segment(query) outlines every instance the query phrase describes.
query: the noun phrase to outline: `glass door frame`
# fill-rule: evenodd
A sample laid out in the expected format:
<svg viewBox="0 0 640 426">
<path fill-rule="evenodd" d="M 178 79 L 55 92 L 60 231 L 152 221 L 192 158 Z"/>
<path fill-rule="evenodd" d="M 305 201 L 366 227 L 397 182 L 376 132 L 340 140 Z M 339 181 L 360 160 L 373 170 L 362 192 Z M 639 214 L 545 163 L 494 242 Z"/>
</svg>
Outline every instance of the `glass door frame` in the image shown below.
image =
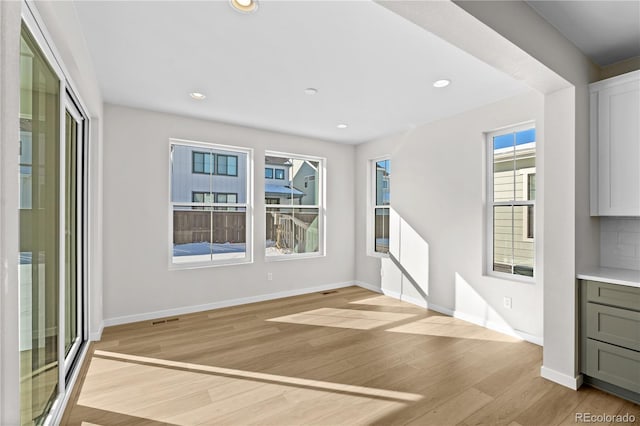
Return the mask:
<svg viewBox="0 0 640 426">
<path fill-rule="evenodd" d="M 66 128 L 66 114 L 69 113 L 77 127 L 74 143 L 76 144 L 76 168 L 77 174 L 76 183 L 76 266 L 76 323 L 78 338 L 71 347 L 68 356 L 66 352 L 66 296 L 65 291 L 66 269 L 60 279 L 60 301 L 59 312 L 60 316 L 59 359 L 62 360 L 60 372 L 60 382 L 68 382 L 70 371 L 84 342 L 88 341 L 86 312 L 87 312 L 86 287 L 87 279 L 86 275 L 87 249 L 86 235 L 87 211 L 86 176 L 87 162 L 85 156 L 87 144 L 87 121 L 74 100 L 75 96 L 67 88 L 63 96 L 63 108 L 61 114 Z M 63 172 L 66 168 L 66 163 L 61 163 L 61 191 L 66 195 L 66 177 Z M 64 212 L 66 205 L 66 199 L 62 203 L 60 212 L 62 231 L 66 226 Z M 61 161 L 66 161 L 66 129 L 65 127 L 64 150 L 61 142 Z M 66 246 L 65 251 L 61 251 L 61 261 L 66 253 Z"/>
<path fill-rule="evenodd" d="M 59 258 L 59 272 L 58 277 L 59 293 L 58 378 L 58 393 L 49 409 L 44 421 L 44 425 L 55 424 L 60 421 L 65 406 L 79 372 L 79 367 L 88 349 L 89 333 L 89 243 L 89 222 L 92 218 L 89 207 L 89 193 L 90 181 L 89 164 L 90 160 L 89 151 L 91 128 L 91 121 L 85 104 L 75 90 L 69 74 L 65 68 L 37 9 L 29 0 L 22 0 L 21 23 L 29 32 L 59 81 L 59 124 L 60 130 L 59 169 L 59 219 L 58 224 L 60 233 L 58 242 Z M 73 111 L 72 115 L 78 124 L 79 136 L 75 139 L 79 146 L 77 161 L 82 163 L 77 176 L 82 182 L 77 185 L 78 207 L 77 213 L 78 223 L 78 267 L 77 273 L 79 289 L 78 305 L 79 309 L 78 322 L 78 332 L 79 338 L 78 347 L 73 349 L 74 357 L 69 357 L 69 362 L 65 358 L 65 332 L 64 323 L 65 299 L 64 295 L 65 285 L 65 253 L 66 245 L 64 235 L 65 225 L 65 196 L 66 114 L 69 110 Z"/>
</svg>

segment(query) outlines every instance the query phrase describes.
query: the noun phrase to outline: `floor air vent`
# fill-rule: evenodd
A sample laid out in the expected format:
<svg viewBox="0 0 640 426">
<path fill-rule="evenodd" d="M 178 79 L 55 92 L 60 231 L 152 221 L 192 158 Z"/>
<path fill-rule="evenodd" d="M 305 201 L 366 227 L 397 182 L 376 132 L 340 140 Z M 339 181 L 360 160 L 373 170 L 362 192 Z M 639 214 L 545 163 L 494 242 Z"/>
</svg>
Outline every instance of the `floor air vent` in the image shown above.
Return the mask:
<svg viewBox="0 0 640 426">
<path fill-rule="evenodd" d="M 320 293 L 323 295 L 327 295 L 337 293 L 339 292 L 337 290 L 333 290 L 331 291 L 327 291 Z"/>
<path fill-rule="evenodd" d="M 172 318 L 168 319 L 164 319 L 160 320 L 152 321 L 151 325 L 157 325 L 167 323 L 174 322 L 179 320 L 179 318 Z"/>
</svg>

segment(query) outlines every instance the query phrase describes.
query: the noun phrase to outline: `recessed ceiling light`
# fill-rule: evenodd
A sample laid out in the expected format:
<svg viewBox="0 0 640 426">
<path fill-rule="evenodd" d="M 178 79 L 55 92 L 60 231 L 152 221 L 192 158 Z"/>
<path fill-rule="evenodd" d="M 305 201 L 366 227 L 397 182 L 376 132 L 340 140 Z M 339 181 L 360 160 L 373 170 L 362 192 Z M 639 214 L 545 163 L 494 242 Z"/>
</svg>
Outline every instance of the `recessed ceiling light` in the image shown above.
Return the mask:
<svg viewBox="0 0 640 426">
<path fill-rule="evenodd" d="M 230 0 L 230 3 L 233 8 L 241 12 L 248 13 L 253 12 L 257 9 L 258 5 L 257 0 Z"/>
<path fill-rule="evenodd" d="M 190 95 L 190 97 L 196 100 L 202 100 L 206 98 L 206 95 L 202 94 L 204 93 L 196 92 L 192 92 L 188 95 Z"/>
<path fill-rule="evenodd" d="M 318 89 L 310 87 L 304 90 L 304 93 L 308 95 L 314 95 L 318 93 Z"/>
<path fill-rule="evenodd" d="M 341 123 L 336 126 L 339 129 L 345 129 L 349 126 L 348 125 L 344 123 Z"/>
<path fill-rule="evenodd" d="M 435 81 L 433 84 L 434 87 L 439 88 L 443 88 L 448 86 L 451 82 L 450 80 L 445 79 L 442 79 Z"/>
</svg>

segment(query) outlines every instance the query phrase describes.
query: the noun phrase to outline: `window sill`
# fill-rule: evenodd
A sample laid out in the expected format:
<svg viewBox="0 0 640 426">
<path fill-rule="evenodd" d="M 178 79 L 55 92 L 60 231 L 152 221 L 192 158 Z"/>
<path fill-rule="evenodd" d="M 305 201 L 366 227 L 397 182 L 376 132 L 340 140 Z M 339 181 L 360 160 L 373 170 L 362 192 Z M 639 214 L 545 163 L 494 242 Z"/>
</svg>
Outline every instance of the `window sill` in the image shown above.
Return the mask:
<svg viewBox="0 0 640 426">
<path fill-rule="evenodd" d="M 168 267 L 169 271 L 180 270 L 184 270 L 199 269 L 217 267 L 230 266 L 252 264 L 254 260 L 247 258 L 245 259 L 240 259 L 232 261 L 223 261 L 201 262 L 170 263 Z"/>
<path fill-rule="evenodd" d="M 509 281 L 536 285 L 536 276 L 531 277 L 524 275 L 520 275 L 504 273 L 500 272 L 490 271 L 489 273 L 485 273 L 484 276 L 505 280 Z"/>
<path fill-rule="evenodd" d="M 379 258 L 389 258 L 391 254 L 387 253 L 369 252 L 367 254 L 368 257 Z"/>
<path fill-rule="evenodd" d="M 275 255 L 265 256 L 265 262 L 275 262 L 293 260 L 310 259 L 326 257 L 326 254 L 322 253 L 303 253 L 299 254 Z"/>
</svg>

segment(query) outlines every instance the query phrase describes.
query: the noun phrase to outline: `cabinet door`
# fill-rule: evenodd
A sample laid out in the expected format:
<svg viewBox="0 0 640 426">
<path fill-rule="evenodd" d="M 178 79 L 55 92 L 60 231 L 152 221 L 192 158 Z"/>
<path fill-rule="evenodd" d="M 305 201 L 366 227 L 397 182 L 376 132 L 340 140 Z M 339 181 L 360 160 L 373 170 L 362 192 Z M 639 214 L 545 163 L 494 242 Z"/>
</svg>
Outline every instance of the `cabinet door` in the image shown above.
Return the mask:
<svg viewBox="0 0 640 426">
<path fill-rule="evenodd" d="M 603 89 L 598 93 L 598 182 L 599 215 L 628 216 L 640 216 L 640 81 L 636 80 Z"/>
</svg>

